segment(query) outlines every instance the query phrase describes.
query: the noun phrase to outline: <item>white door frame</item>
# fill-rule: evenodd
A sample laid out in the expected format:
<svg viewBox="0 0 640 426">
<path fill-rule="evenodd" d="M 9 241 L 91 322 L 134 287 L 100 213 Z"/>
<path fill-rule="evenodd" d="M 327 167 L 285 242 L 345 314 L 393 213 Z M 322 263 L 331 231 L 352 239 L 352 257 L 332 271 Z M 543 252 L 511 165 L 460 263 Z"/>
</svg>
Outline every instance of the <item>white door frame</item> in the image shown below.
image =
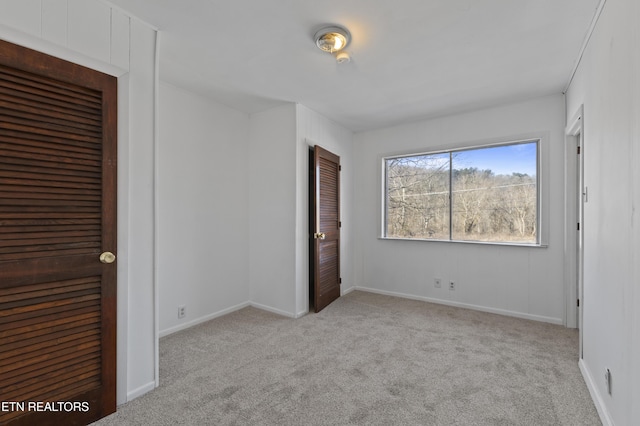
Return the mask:
<svg viewBox="0 0 640 426">
<path fill-rule="evenodd" d="M 583 107 L 581 106 L 569 122 L 565 130 L 565 251 L 565 326 L 572 328 L 579 328 L 580 338 L 580 355 L 582 359 L 582 322 L 584 303 L 583 297 L 582 256 L 583 250 L 581 233 L 584 231 L 583 216 L 584 191 L 582 187 L 583 183 L 584 145 L 583 139 L 584 131 Z M 578 156 L 578 147 L 580 147 L 580 153 Z M 578 309 L 578 300 L 580 305 Z"/>
</svg>

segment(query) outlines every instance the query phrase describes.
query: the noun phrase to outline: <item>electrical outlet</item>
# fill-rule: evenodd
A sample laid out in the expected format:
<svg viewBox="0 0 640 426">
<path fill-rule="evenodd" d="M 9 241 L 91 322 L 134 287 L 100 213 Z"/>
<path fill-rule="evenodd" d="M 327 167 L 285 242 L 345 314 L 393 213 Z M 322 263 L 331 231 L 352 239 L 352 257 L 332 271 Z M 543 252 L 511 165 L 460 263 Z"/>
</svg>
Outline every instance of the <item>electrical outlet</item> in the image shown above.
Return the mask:
<svg viewBox="0 0 640 426">
<path fill-rule="evenodd" d="M 449 290 L 454 291 L 455 289 L 455 283 L 454 281 L 450 281 L 449 284 Z"/>
<path fill-rule="evenodd" d="M 178 306 L 178 318 L 184 318 L 186 315 L 186 305 L 182 305 Z"/>
<path fill-rule="evenodd" d="M 435 278 L 434 281 L 434 287 L 437 288 L 441 288 L 441 278 Z"/>
</svg>

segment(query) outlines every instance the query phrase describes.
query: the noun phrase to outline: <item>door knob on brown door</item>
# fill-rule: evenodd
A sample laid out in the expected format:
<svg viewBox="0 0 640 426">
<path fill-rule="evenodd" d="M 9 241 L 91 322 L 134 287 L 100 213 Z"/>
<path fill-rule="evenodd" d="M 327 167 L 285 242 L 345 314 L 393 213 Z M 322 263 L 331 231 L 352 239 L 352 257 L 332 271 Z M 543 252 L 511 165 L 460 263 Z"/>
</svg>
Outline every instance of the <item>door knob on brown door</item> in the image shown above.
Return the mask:
<svg viewBox="0 0 640 426">
<path fill-rule="evenodd" d="M 114 262 L 116 258 L 116 256 L 111 252 L 106 251 L 108 252 L 103 252 L 100 256 L 100 262 L 106 264 L 110 264 Z"/>
<path fill-rule="evenodd" d="M 325 239 L 326 235 L 325 233 L 315 233 L 314 236 L 317 239 Z"/>
</svg>

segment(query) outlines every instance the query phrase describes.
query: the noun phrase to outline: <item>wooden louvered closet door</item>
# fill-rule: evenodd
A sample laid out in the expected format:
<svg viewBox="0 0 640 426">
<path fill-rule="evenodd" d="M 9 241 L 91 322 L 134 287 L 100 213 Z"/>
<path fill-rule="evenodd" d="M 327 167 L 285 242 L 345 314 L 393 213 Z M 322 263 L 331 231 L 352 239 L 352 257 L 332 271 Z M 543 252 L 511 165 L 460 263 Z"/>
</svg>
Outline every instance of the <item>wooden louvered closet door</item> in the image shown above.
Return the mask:
<svg viewBox="0 0 640 426">
<path fill-rule="evenodd" d="M 314 215 L 315 231 L 312 236 L 314 241 L 312 259 L 314 303 L 315 312 L 319 312 L 340 296 L 340 202 L 340 157 L 316 145 L 314 149 L 313 183 Z"/>
<path fill-rule="evenodd" d="M 116 108 L 117 80 L 113 77 L 33 51 L 0 41 L 0 401 L 22 403 L 0 413 L 0 424 L 85 424 L 115 411 L 116 343 L 116 263 L 102 264 L 99 257 L 104 250 L 116 253 Z"/>
</svg>

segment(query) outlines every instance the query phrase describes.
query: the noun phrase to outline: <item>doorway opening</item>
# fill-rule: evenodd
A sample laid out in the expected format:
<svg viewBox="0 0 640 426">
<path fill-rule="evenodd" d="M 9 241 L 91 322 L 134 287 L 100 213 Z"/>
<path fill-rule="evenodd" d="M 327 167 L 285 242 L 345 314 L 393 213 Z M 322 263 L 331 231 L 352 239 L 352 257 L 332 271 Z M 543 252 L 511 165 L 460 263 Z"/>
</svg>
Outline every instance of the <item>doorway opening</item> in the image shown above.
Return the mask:
<svg viewBox="0 0 640 426">
<path fill-rule="evenodd" d="M 565 236 L 566 276 L 566 326 L 572 328 L 579 328 L 579 357 L 583 358 L 583 321 L 584 307 L 583 274 L 584 232 L 585 228 L 584 217 L 584 204 L 587 200 L 587 189 L 584 183 L 584 134 L 583 111 L 582 106 L 569 123 L 566 129 L 566 162 L 565 191 L 566 231 Z"/>
</svg>

